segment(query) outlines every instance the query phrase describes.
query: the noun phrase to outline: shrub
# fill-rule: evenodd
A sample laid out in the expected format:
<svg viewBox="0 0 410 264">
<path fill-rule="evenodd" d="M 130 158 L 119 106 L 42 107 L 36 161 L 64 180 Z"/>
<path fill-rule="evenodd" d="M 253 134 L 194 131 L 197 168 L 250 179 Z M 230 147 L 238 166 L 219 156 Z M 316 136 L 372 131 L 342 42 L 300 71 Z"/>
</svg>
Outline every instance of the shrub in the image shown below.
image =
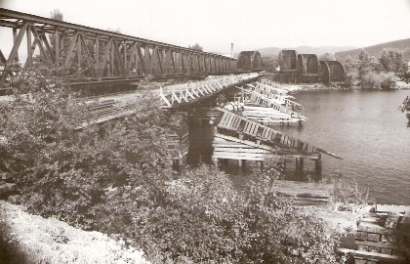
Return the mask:
<svg viewBox="0 0 410 264">
<path fill-rule="evenodd" d="M 364 89 L 373 89 L 380 88 L 381 83 L 382 79 L 381 79 L 380 75 L 372 71 L 370 71 L 361 76 L 361 87 Z"/>
<path fill-rule="evenodd" d="M 166 136 L 169 131 L 165 126 L 169 118 L 154 104 L 148 100 L 140 106 L 146 109 L 138 115 L 119 121 L 116 125 L 89 126 L 78 131 L 79 124 L 91 118 L 88 103 L 57 80 L 42 76 L 38 71 L 24 79 L 12 84 L 14 89 L 13 100 L 1 106 L 2 114 L 0 118 L 1 132 L 7 144 L 0 144 L 0 152 L 3 158 L 0 165 L 1 170 L 9 172 L 23 188 L 27 208 L 31 211 L 46 216 L 56 215 L 61 219 L 88 228 L 94 217 L 88 213 L 93 205 L 104 201 L 106 187 L 152 182 L 146 175 L 154 175 L 170 164 L 170 154 L 166 147 Z"/>
<path fill-rule="evenodd" d="M 151 258 L 163 262 L 190 263 L 290 263 L 316 262 L 323 263 L 337 262 L 332 248 L 337 241 L 337 235 L 328 232 L 324 223 L 313 216 L 299 214 L 288 202 L 278 198 L 271 188 L 274 180 L 271 174 L 255 173 L 253 182 L 240 191 L 234 188 L 228 177 L 216 168 L 204 166 L 194 169 L 189 169 L 177 174 L 170 169 L 171 158 L 166 139 L 174 120 L 149 100 L 139 105 L 143 110 L 110 126 L 87 126 L 80 131 L 76 130 L 79 124 L 90 117 L 87 103 L 74 95 L 57 80 L 37 74 L 15 84 L 14 101 L 2 105 L 0 124 L 6 143 L 0 145 L 0 153 L 5 154 L 0 168 L 9 172 L 18 179 L 18 183 L 23 186 L 25 204 L 30 211 L 45 216 L 55 215 L 72 224 L 87 229 L 98 230 L 121 237 L 128 243 L 142 248 Z M 299 253 L 293 257 L 288 242 L 293 230 L 301 230 L 295 237 L 293 244 Z"/>
<path fill-rule="evenodd" d="M 346 86 L 351 88 L 355 86 L 357 83 L 359 78 L 359 74 L 357 70 L 353 69 L 353 70 L 347 73 L 346 76 Z"/>
<path fill-rule="evenodd" d="M 362 88 L 367 89 L 393 89 L 395 86 L 397 80 L 398 82 L 398 78 L 394 73 L 390 72 L 386 73 L 385 72 L 377 73 L 373 72 L 369 72 L 367 73 L 361 77 L 361 84 Z"/>
<path fill-rule="evenodd" d="M 262 175 L 241 191 L 236 190 L 226 175 L 214 168 L 203 165 L 198 168 L 184 171 L 173 180 L 158 182 L 155 189 L 142 186 L 132 189 L 118 188 L 108 196 L 107 203 L 96 208 L 99 221 L 96 225 L 105 227 L 105 232 L 118 234 L 131 244 L 141 246 L 154 263 L 159 260 L 174 263 L 288 263 L 292 261 L 296 263 L 312 262 L 316 258 L 319 262 L 326 263 L 336 262 L 336 257 L 333 251 L 334 245 L 338 240 L 338 236 L 327 229 L 325 223 L 310 215 L 304 215 L 293 209 L 290 203 L 279 198 L 270 190 L 274 180 Z M 291 254 L 292 246 L 300 252 L 296 257 Z M 291 247 L 289 238 L 290 232 L 294 238 Z M 103 215 L 110 215 L 110 220 L 104 219 Z M 299 230 L 295 235 L 293 230 Z"/>
<path fill-rule="evenodd" d="M 382 89 L 394 89 L 396 84 L 396 83 L 399 79 L 393 72 L 387 72 L 389 73 L 384 73 L 382 74 L 382 78 L 381 85 L 380 83 Z"/>
</svg>

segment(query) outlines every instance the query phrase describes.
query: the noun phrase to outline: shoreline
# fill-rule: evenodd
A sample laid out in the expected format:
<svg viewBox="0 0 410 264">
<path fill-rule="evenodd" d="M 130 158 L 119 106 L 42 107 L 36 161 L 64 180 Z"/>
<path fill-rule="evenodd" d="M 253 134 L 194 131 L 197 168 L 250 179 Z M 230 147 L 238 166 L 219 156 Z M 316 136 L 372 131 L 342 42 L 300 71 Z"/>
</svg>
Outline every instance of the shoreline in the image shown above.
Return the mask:
<svg viewBox="0 0 410 264">
<path fill-rule="evenodd" d="M 335 87 L 320 85 L 314 84 L 316 85 L 308 84 L 282 84 L 278 87 L 281 87 L 283 89 L 287 90 L 291 93 L 293 93 L 303 91 L 310 91 L 314 92 L 319 91 L 350 91 L 348 90 L 355 91 L 395 91 L 406 90 L 410 90 L 410 86 L 408 87 L 397 87 L 393 89 L 380 89 L 382 88 L 374 89 L 365 89 L 358 87 L 349 88 L 345 87 Z"/>
</svg>

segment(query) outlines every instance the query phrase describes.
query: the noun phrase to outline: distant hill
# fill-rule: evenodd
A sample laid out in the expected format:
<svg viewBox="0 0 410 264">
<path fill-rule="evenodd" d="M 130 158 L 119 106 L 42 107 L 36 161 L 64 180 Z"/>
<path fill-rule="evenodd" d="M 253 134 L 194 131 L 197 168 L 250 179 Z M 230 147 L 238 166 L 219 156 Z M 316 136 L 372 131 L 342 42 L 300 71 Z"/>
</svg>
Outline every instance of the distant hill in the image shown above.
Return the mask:
<svg viewBox="0 0 410 264">
<path fill-rule="evenodd" d="M 341 51 L 351 50 L 352 49 L 356 47 L 348 46 L 339 47 L 333 46 L 322 46 L 318 47 L 302 46 L 298 46 L 300 47 L 292 48 L 285 48 L 288 49 L 294 49 L 296 50 L 298 54 L 315 54 L 320 55 L 324 53 L 329 52 L 335 53 Z M 270 56 L 274 55 L 277 56 L 280 51 L 284 49 L 284 48 L 271 47 L 269 48 L 265 48 L 257 50 L 261 53 L 261 56 Z"/>
<path fill-rule="evenodd" d="M 335 52 L 350 50 L 355 48 L 357 47 L 347 46 L 342 47 L 330 46 L 313 47 L 307 46 L 298 46 L 300 47 L 293 48 L 285 47 L 287 48 L 274 47 L 270 47 L 259 49 L 256 50 L 260 52 L 260 53 L 262 57 L 266 57 L 277 56 L 281 50 L 286 49 L 295 49 L 299 55 L 299 53 L 306 54 L 315 54 L 320 55 L 326 52 L 328 52 L 337 53 Z M 236 52 L 234 56 L 237 57 L 239 53 L 240 52 Z"/>
<path fill-rule="evenodd" d="M 285 48 L 271 47 L 267 48 L 257 49 L 263 58 L 264 57 L 270 57 L 274 56 L 274 57 L 278 56 L 279 52 L 280 51 L 284 49 L 295 49 L 299 55 L 301 53 L 304 54 L 311 54 L 322 55 L 323 53 L 330 52 L 334 53 L 342 51 L 351 50 L 356 48 L 358 47 L 346 46 L 339 47 L 333 46 L 326 46 L 316 47 L 304 46 L 300 46 L 296 48 L 291 48 L 287 47 Z M 239 54 L 242 50 L 234 53 L 235 58 L 237 58 Z M 224 55 L 223 53 L 219 52 L 210 52 L 215 54 Z"/>
<path fill-rule="evenodd" d="M 389 42 L 383 43 L 371 46 L 365 47 L 363 49 L 369 53 L 369 55 L 374 56 L 377 58 L 379 58 L 385 48 L 391 48 L 400 50 L 403 54 L 403 58 L 406 60 L 410 60 L 410 39 L 402 39 L 404 40 L 400 40 Z M 358 57 L 362 49 L 362 48 L 355 48 L 357 49 L 352 49 L 350 50 L 337 52 L 336 55 L 338 58 L 343 59 L 350 55 L 353 59 L 358 59 Z"/>
</svg>

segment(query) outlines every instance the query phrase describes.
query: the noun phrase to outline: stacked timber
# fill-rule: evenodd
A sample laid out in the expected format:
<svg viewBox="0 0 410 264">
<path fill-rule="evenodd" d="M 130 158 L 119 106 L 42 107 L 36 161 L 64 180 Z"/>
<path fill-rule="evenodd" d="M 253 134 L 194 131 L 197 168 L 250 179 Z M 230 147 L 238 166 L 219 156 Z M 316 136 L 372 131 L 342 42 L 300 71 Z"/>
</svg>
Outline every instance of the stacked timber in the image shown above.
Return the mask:
<svg viewBox="0 0 410 264">
<path fill-rule="evenodd" d="M 264 162 L 268 160 L 271 162 L 279 162 L 283 159 L 281 156 L 274 153 L 275 152 L 274 148 L 267 146 L 258 144 L 248 140 L 240 140 L 234 137 L 216 133 L 214 137 L 213 146 L 214 150 L 213 155 L 214 160 L 215 159 L 246 160 L 253 161 L 260 161 Z"/>
<path fill-rule="evenodd" d="M 332 202 L 333 198 L 334 184 L 312 183 L 289 181 L 280 181 L 276 181 L 274 182 L 272 190 L 276 192 L 278 196 L 292 201 L 294 206 L 321 206 L 326 207 Z"/>
<path fill-rule="evenodd" d="M 410 263 L 410 212 L 395 213 L 382 211 L 378 211 L 374 212 L 368 213 L 359 221 L 355 237 L 355 242 L 357 249 L 338 248 L 338 252 L 350 254 L 355 259 L 355 263 Z"/>
<path fill-rule="evenodd" d="M 101 99 L 103 100 L 94 101 L 89 103 L 89 109 L 91 117 L 95 118 L 99 118 L 99 117 L 108 115 L 112 113 L 116 103 L 118 103 L 113 99 Z"/>
</svg>

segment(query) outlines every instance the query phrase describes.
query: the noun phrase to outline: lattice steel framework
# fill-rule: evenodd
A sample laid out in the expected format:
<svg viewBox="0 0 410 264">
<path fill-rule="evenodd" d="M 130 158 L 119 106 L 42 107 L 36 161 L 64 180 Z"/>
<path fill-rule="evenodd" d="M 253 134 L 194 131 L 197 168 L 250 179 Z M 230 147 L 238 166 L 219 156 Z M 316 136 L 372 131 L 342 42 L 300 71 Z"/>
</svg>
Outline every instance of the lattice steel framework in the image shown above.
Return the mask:
<svg viewBox="0 0 410 264">
<path fill-rule="evenodd" d="M 4 83 L 9 76 L 19 73 L 14 66 L 19 59 L 19 51 L 27 54 L 27 58 L 18 70 L 26 70 L 35 64 L 40 63 L 50 69 L 65 69 L 64 74 L 75 77 L 71 79 L 72 82 L 85 81 L 97 81 L 101 82 L 119 79 L 132 80 L 147 76 L 154 78 L 189 76 L 199 76 L 236 73 L 236 60 L 228 57 L 149 40 L 104 30 L 79 25 L 32 15 L 0 8 L 0 26 L 11 29 L 14 43 L 8 57 L 3 56 L 5 51 L 0 42 L 0 63 L 3 67 L 0 79 L 0 83 Z M 72 73 L 81 71 L 81 76 Z M 26 43 L 26 47 L 22 47 L 23 39 Z"/>
</svg>

